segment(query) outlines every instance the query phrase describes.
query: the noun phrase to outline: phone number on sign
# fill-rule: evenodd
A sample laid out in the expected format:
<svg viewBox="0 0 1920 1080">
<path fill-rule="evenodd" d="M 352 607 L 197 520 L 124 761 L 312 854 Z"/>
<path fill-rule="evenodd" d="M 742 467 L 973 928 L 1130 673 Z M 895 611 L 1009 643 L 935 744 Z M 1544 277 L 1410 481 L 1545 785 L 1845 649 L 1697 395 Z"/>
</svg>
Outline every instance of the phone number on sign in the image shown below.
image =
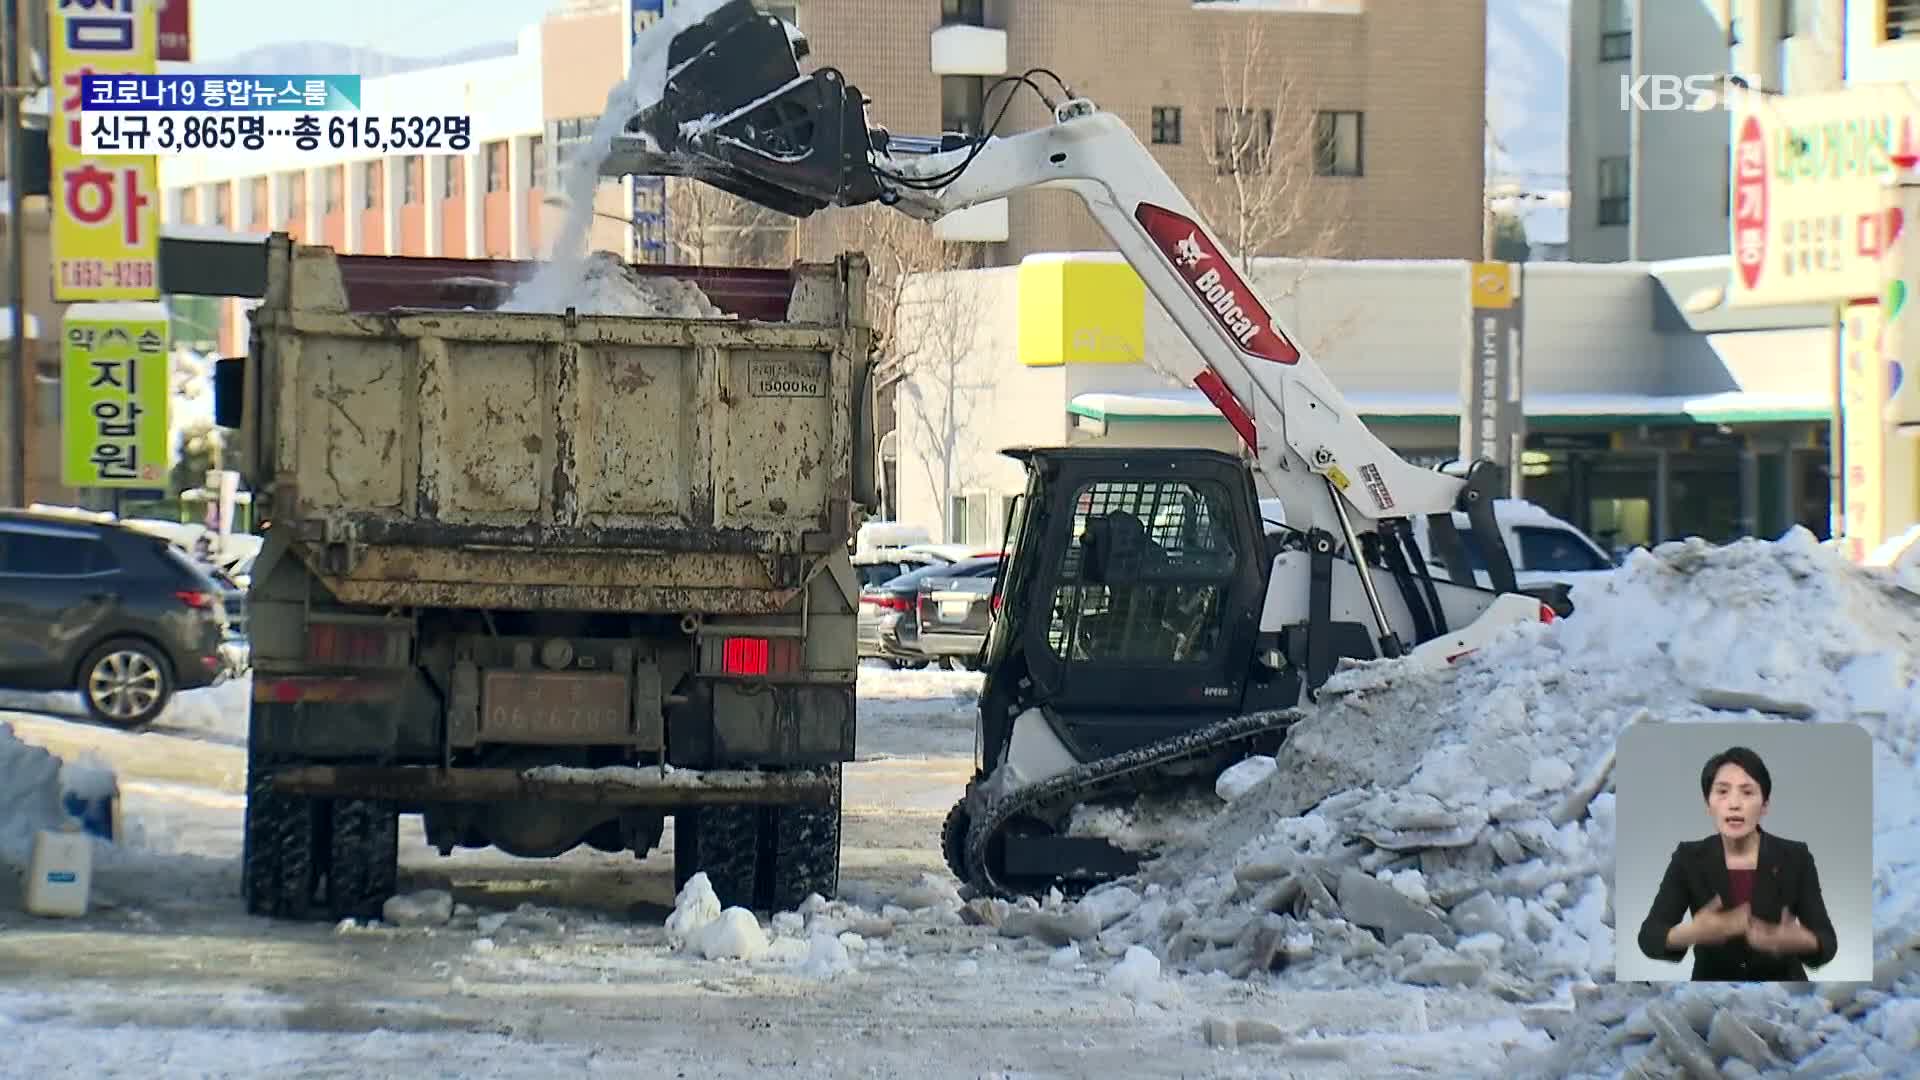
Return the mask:
<svg viewBox="0 0 1920 1080">
<path fill-rule="evenodd" d="M 154 262 L 138 260 L 71 259 L 59 260 L 60 278 L 63 286 L 77 288 L 150 288 L 156 285 L 156 270 Z"/>
<path fill-rule="evenodd" d="M 467 151 L 472 145 L 470 116 L 401 116 L 282 114 L 89 113 L 83 117 L 83 152 L 91 154 L 163 154 L 213 150 L 263 150 L 270 141 L 305 151 L 326 149 L 382 152 Z"/>
</svg>

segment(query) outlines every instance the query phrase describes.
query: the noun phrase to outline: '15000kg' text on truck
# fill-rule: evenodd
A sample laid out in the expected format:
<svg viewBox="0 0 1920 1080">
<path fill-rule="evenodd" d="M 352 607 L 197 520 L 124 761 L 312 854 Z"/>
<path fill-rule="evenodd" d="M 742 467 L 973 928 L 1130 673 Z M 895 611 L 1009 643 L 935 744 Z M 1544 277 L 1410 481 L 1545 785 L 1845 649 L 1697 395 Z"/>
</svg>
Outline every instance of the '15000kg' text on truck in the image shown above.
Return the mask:
<svg viewBox="0 0 1920 1080">
<path fill-rule="evenodd" d="M 776 270 L 702 269 L 695 280 L 727 317 L 688 319 L 491 311 L 534 264 L 340 255 L 277 235 L 268 240 L 266 287 L 245 359 L 224 362 L 217 384 L 223 423 L 242 427 L 241 458 L 269 524 L 250 588 L 254 668 L 243 886 L 250 912 L 288 918 L 375 917 L 396 886 L 397 815 L 417 812 L 437 849 L 493 846 L 518 857 L 551 858 L 579 846 L 645 856 L 673 819 L 676 886 L 703 869 L 724 903 L 780 909 L 838 889 L 841 765 L 854 757 L 857 584 L 847 543 L 874 489 L 864 257 Z"/>
</svg>

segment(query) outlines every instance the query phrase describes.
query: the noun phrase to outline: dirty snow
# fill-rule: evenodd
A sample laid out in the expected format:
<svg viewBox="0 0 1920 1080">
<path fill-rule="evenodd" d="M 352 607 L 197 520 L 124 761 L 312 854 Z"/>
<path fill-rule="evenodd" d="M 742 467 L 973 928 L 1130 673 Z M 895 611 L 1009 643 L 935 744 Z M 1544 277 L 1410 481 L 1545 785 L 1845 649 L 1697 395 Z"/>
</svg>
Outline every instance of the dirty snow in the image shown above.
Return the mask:
<svg viewBox="0 0 1920 1080">
<path fill-rule="evenodd" d="M 1571 620 L 1521 627 L 1456 667 L 1420 674 L 1389 663 L 1363 665 L 1335 677 L 1325 708 L 1296 728 L 1279 754 L 1276 773 L 1188 823 L 1194 840 L 1164 853 L 1133 880 L 1096 890 L 1081 903 L 1098 916 L 1108 948 L 1144 946 L 1176 970 L 1281 978 L 1292 986 L 1352 987 L 1392 980 L 1433 987 L 1475 987 L 1520 1000 L 1545 998 L 1613 975 L 1611 749 L 1630 723 L 1776 719 L 1805 712 L 1813 722 L 1858 722 L 1875 737 L 1875 954 L 1883 961 L 1920 933 L 1920 599 L 1897 586 L 1890 571 L 1853 566 L 1802 529 L 1773 542 L 1678 543 L 1635 554 L 1612 580 L 1581 587 Z M 1906 1013 L 1882 1018 L 1870 1005 L 1859 1006 L 1848 1037 L 1866 1040 L 1869 1061 L 1906 1038 Z M 1868 1035 L 1875 1023 L 1898 1030 L 1894 1041 Z"/>
<path fill-rule="evenodd" d="M 702 319 L 730 318 L 692 281 L 659 274 L 645 273 L 626 264 L 616 253 L 598 250 L 583 260 L 557 260 L 548 264 L 498 308 L 505 312 L 559 312 L 571 307 L 583 315 Z M 564 267 L 566 277 L 553 276 L 549 270 Z"/>
<path fill-rule="evenodd" d="M 711 303 L 691 283 L 656 280 L 642 286 L 638 275 L 619 264 L 619 258 L 603 251 L 588 255 L 586 247 L 594 217 L 595 193 L 601 181 L 598 171 L 609 155 L 614 141 L 631 118 L 659 101 L 669 77 L 668 51 L 675 35 L 715 11 L 724 0 L 680 0 L 634 41 L 627 78 L 612 88 L 586 145 L 567 164 L 563 185 L 566 208 L 549 258 L 531 279 L 519 286 L 500 310 L 556 313 L 572 306 L 582 314 L 696 317 L 715 317 Z"/>
</svg>

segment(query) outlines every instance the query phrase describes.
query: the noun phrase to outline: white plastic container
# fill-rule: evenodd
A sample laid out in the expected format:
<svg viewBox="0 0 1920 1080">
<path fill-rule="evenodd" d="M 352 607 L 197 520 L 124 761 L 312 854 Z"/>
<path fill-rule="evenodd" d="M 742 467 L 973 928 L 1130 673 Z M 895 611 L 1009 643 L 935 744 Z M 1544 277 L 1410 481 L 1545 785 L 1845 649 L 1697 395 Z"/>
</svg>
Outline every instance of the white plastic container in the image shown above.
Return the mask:
<svg viewBox="0 0 1920 1080">
<path fill-rule="evenodd" d="M 85 833 L 71 827 L 64 831 L 37 831 L 29 867 L 25 895 L 25 907 L 28 913 L 39 916 L 82 917 L 88 912 L 90 894 L 92 848 L 90 839 Z"/>
</svg>

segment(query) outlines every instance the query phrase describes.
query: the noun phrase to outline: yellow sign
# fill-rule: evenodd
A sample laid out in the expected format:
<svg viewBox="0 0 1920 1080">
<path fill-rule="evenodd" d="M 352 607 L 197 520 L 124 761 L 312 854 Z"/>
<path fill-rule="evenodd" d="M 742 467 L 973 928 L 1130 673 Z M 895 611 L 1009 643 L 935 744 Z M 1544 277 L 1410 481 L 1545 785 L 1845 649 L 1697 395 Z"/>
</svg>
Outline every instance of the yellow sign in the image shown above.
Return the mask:
<svg viewBox="0 0 1920 1080">
<path fill-rule="evenodd" d="M 168 347 L 169 322 L 165 306 L 155 301 L 71 305 L 64 316 L 62 347 L 62 484 L 80 488 L 152 488 L 164 486 L 169 465 L 169 412 L 171 371 Z"/>
<path fill-rule="evenodd" d="M 1503 262 L 1478 262 L 1471 265 L 1471 295 L 1472 307 L 1480 309 L 1507 309 L 1513 305 L 1513 282 L 1514 264 Z"/>
<path fill-rule="evenodd" d="M 1843 302 L 1880 295 L 1883 258 L 1898 228 L 1898 221 L 1882 209 L 1883 185 L 1896 171 L 1892 159 L 1901 153 L 1920 151 L 1920 98 L 1900 83 L 1857 87 L 1830 93 L 1798 95 L 1737 94 L 1731 128 L 1730 242 L 1735 261 L 1726 303 L 1735 307 Z"/>
<path fill-rule="evenodd" d="M 52 243 L 54 299 L 63 302 L 158 299 L 158 246 L 160 219 L 158 169 L 155 156 L 89 157 L 82 152 L 82 80 L 85 75 L 151 75 L 157 73 L 157 6 L 149 0 L 46 0 L 52 6 L 49 26 L 53 115 L 49 134 L 52 162 Z"/>
<path fill-rule="evenodd" d="M 1018 271 L 1018 338 L 1020 359 L 1024 366 L 1042 367 L 1084 363 L 1137 364 L 1145 361 L 1145 284 L 1125 262 L 1099 257 L 1044 255 L 1023 260 Z"/>
</svg>

